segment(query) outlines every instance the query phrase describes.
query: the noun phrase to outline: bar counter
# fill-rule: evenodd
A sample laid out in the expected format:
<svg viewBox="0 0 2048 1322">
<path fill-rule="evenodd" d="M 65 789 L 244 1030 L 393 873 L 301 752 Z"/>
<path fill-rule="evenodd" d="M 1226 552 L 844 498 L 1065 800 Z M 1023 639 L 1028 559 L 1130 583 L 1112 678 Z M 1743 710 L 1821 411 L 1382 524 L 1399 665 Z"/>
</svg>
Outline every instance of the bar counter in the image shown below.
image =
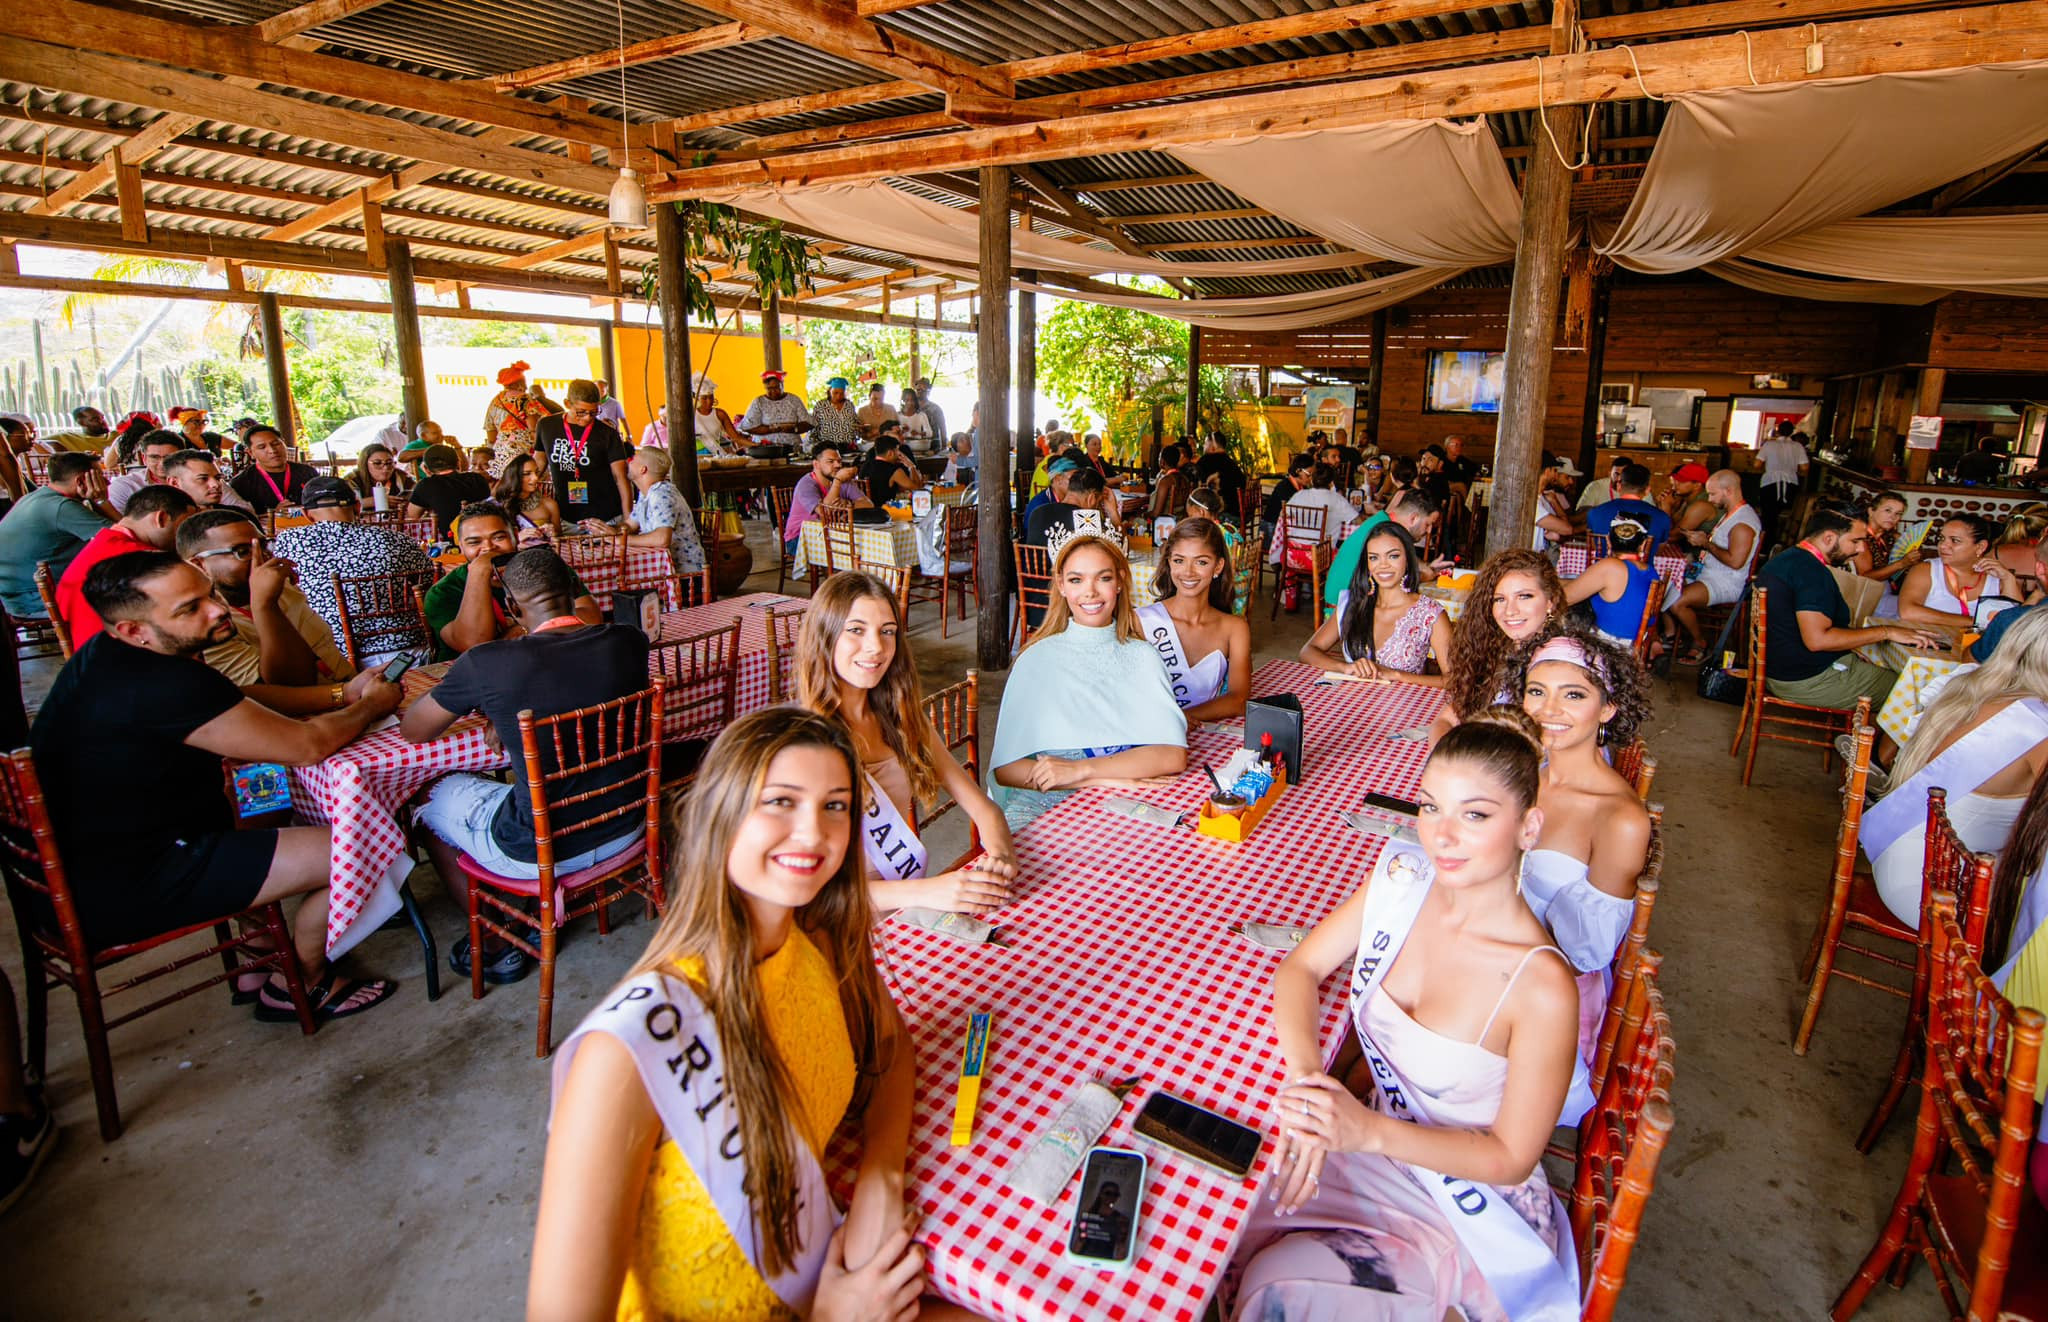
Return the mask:
<svg viewBox="0 0 2048 1322">
<path fill-rule="evenodd" d="M 1862 501 L 1889 490 L 1907 497 L 1908 505 L 1905 519 L 1912 520 L 1957 513 L 1977 515 L 2004 522 L 2017 508 L 2044 500 L 2044 492 L 2022 488 L 1995 486 L 1943 485 L 1890 482 L 1858 470 L 1816 459 L 1812 466 L 1822 493 Z"/>
</svg>

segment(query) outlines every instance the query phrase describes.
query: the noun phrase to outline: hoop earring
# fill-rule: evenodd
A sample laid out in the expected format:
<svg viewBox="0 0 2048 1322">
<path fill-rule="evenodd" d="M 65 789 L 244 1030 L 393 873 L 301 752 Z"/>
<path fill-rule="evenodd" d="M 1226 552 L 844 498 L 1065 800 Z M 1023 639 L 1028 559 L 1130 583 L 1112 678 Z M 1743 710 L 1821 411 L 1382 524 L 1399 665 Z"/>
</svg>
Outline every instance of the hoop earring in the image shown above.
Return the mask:
<svg viewBox="0 0 2048 1322">
<path fill-rule="evenodd" d="M 1605 747 L 1609 741 L 1609 733 L 1607 723 L 1602 723 L 1598 728 L 1596 735 L 1596 745 L 1600 747 Z"/>
</svg>

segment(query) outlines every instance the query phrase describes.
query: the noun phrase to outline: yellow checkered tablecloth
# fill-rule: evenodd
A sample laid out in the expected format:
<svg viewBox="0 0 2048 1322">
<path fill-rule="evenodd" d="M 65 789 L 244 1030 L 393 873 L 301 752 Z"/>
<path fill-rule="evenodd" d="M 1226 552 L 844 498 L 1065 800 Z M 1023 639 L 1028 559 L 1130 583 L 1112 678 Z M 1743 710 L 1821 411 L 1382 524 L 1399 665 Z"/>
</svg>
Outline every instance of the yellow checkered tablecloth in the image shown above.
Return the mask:
<svg viewBox="0 0 2048 1322">
<path fill-rule="evenodd" d="M 864 564 L 917 568 L 916 528 L 910 521 L 892 521 L 888 524 L 862 524 L 853 526 L 856 553 Z M 790 571 L 793 576 L 805 574 L 811 564 L 823 569 L 827 562 L 823 525 L 815 519 L 801 524 L 798 549 Z"/>
<path fill-rule="evenodd" d="M 1925 708 L 1939 692 L 1938 682 L 1973 664 L 1947 655 L 1906 648 L 1891 642 L 1880 642 L 1858 649 L 1860 655 L 1875 664 L 1898 671 L 1899 678 L 1876 717 L 1878 727 L 1902 746 L 1916 727 Z"/>
</svg>

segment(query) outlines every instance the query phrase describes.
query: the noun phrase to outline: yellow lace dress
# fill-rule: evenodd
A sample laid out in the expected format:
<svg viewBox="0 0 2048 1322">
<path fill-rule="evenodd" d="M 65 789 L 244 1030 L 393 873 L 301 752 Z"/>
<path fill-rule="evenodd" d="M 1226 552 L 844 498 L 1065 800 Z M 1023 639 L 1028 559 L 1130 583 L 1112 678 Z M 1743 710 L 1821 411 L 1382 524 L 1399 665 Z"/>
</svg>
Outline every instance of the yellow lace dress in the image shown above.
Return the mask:
<svg viewBox="0 0 2048 1322">
<path fill-rule="evenodd" d="M 617 1314 L 621 1322 L 766 1322 L 793 1317 L 749 1261 L 699 1179 L 666 1136 L 657 1146 L 639 1212 L 637 1238 Z M 793 930 L 781 949 L 758 966 L 769 1033 L 793 1079 L 799 1128 L 815 1153 L 821 1153 L 850 1103 L 856 1080 L 856 1063 L 831 964 L 800 930 Z M 701 964 L 686 960 L 680 971 L 694 981 L 701 976 Z"/>
</svg>

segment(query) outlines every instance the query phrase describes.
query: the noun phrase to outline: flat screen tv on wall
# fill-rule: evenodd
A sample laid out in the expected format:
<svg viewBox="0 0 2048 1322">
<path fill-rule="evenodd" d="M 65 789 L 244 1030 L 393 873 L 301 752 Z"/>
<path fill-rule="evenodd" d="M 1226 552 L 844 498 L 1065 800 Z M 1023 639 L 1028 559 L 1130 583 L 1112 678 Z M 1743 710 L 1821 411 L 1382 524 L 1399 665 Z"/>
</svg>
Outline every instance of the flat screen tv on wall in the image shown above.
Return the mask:
<svg viewBox="0 0 2048 1322">
<path fill-rule="evenodd" d="M 1430 352 L 1427 367 L 1425 411 L 1436 413 L 1463 413 L 1496 414 L 1500 411 L 1504 379 L 1505 353 L 1500 351 L 1445 351 Z"/>
</svg>

